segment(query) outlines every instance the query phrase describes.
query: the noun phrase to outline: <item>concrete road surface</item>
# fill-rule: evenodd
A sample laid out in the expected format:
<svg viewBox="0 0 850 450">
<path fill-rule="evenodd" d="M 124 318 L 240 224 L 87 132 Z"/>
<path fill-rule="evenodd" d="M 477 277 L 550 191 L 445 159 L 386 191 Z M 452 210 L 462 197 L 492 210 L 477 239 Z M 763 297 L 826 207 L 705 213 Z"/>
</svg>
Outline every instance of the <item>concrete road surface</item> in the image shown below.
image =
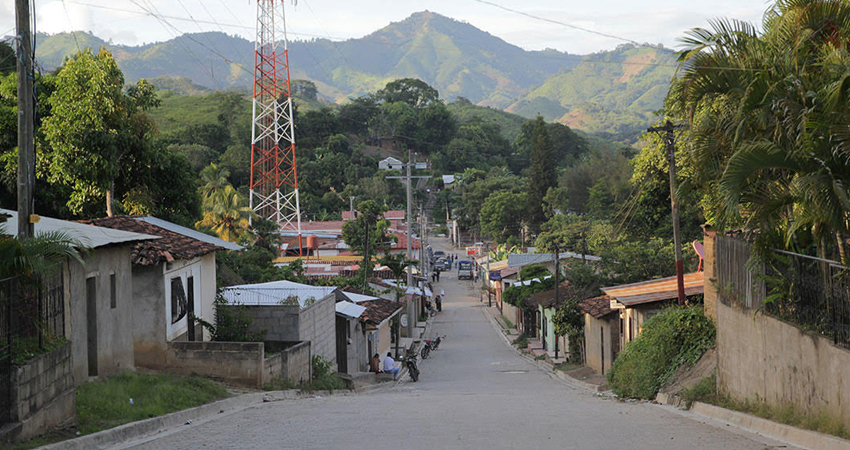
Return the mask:
<svg viewBox="0 0 850 450">
<path fill-rule="evenodd" d="M 704 423 L 669 408 L 643 403 L 623 403 L 572 387 L 551 377 L 509 348 L 487 317 L 468 281 L 458 281 L 453 271 L 445 272 L 437 288 L 446 292 L 442 313 L 435 318 L 432 334 L 448 335 L 438 351 L 420 364 L 421 378 L 416 384 L 406 379 L 393 387 L 371 393 L 268 403 L 183 427 L 150 440 L 121 446 L 140 450 L 177 449 L 435 449 L 551 449 L 756 450 L 793 447 L 718 424 Z M 444 240 L 435 239 L 437 247 L 450 252 Z"/>
</svg>

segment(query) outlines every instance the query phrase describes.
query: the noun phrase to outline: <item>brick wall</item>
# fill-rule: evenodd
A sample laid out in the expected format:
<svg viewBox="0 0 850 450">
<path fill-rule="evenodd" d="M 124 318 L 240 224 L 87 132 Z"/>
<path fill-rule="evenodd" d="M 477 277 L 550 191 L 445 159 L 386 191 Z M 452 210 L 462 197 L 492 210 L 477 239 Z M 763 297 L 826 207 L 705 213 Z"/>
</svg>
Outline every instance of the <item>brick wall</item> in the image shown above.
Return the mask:
<svg viewBox="0 0 850 450">
<path fill-rule="evenodd" d="M 264 344 L 260 342 L 169 342 L 166 354 L 167 371 L 172 373 L 185 375 L 194 373 L 229 382 L 258 388 L 262 388 L 264 375 Z"/>
<path fill-rule="evenodd" d="M 282 377 L 294 384 L 300 384 L 310 381 L 312 375 L 311 370 L 311 342 L 301 342 L 278 353 L 264 360 L 264 383 L 268 383 L 273 379 L 277 377 Z"/>
<path fill-rule="evenodd" d="M 45 354 L 38 356 L 25 365 L 13 368 L 12 375 L 11 397 L 13 407 L 11 412 L 12 420 L 22 425 L 16 432 L 15 439 L 22 440 L 42 433 L 51 428 L 71 423 L 75 420 L 75 396 L 72 360 L 71 355 L 71 342 L 64 345 Z"/>
</svg>

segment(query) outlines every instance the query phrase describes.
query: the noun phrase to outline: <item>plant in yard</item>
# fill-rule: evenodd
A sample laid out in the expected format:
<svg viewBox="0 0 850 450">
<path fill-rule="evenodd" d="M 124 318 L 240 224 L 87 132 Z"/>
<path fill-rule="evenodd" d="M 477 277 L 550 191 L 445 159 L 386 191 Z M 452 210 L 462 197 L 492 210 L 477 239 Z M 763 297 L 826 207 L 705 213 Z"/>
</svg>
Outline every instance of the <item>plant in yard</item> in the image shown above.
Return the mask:
<svg viewBox="0 0 850 450">
<path fill-rule="evenodd" d="M 215 319 L 213 324 L 199 318 L 194 319 L 205 328 L 209 330 L 214 341 L 237 342 L 263 342 L 268 331 L 265 329 L 255 332 L 248 331 L 254 319 L 244 311 L 244 306 L 239 305 L 231 306 L 219 295 L 214 302 L 215 312 Z"/>
<path fill-rule="evenodd" d="M 580 297 L 572 294 L 555 312 L 552 318 L 556 334 L 568 337 L 570 349 L 570 362 L 582 363 L 584 336 L 584 315 L 578 307 Z M 566 286 L 565 289 L 570 289 Z"/>
<path fill-rule="evenodd" d="M 644 325 L 641 334 L 634 340 L 628 343 L 623 351 L 614 362 L 606 377 L 614 393 L 623 398 L 637 398 L 652 399 L 678 368 L 684 365 L 691 366 L 697 362 L 704 352 L 714 345 L 716 334 L 714 324 L 703 313 L 701 308 L 687 307 L 671 307 L 650 318 Z"/>
</svg>

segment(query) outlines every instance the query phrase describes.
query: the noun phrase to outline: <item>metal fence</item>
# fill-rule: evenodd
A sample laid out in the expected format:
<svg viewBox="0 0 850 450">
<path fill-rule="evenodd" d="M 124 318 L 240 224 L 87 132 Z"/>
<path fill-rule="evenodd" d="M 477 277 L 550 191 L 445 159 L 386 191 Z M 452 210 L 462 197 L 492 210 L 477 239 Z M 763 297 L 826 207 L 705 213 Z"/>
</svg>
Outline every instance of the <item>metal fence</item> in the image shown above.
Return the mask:
<svg viewBox="0 0 850 450">
<path fill-rule="evenodd" d="M 750 245 L 742 240 L 719 236 L 716 242 L 718 286 L 721 301 L 727 304 L 734 303 L 745 309 L 760 308 L 766 314 L 791 323 L 803 329 L 831 338 L 835 344 L 850 349 L 850 269 L 834 261 L 777 250 L 770 263 L 757 265 L 750 262 Z"/>
<path fill-rule="evenodd" d="M 65 337 L 64 283 L 61 273 L 54 276 L 39 279 L 34 282 L 24 282 L 18 277 L 0 280 L 0 425 L 10 420 L 12 406 L 11 395 L 11 374 L 18 355 L 39 352 L 56 339 Z"/>
</svg>

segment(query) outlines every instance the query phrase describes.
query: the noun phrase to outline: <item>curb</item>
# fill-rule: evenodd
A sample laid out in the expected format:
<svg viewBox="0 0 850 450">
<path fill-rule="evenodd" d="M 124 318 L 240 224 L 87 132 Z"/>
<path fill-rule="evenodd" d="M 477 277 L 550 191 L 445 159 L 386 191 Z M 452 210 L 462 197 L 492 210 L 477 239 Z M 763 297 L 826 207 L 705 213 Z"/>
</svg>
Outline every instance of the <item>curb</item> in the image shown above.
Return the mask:
<svg viewBox="0 0 850 450">
<path fill-rule="evenodd" d="M 135 440 L 149 438 L 161 433 L 174 430 L 182 426 L 187 426 L 194 422 L 220 415 L 227 415 L 251 407 L 257 406 L 270 401 L 292 400 L 320 395 L 333 395 L 326 391 L 304 392 L 297 390 L 287 390 L 250 393 L 220 400 L 207 404 L 144 420 L 129 423 L 88 435 L 43 446 L 37 449 L 42 450 L 75 450 L 108 449 Z M 350 394 L 354 391 L 340 390 L 335 393 Z"/>
<path fill-rule="evenodd" d="M 801 448 L 812 450 L 850 450 L 850 441 L 813 431 L 801 429 L 791 426 L 770 421 L 766 419 L 700 402 L 694 402 L 690 410 L 694 413 L 729 425 L 733 425 L 743 430 L 795 445 Z"/>
</svg>

